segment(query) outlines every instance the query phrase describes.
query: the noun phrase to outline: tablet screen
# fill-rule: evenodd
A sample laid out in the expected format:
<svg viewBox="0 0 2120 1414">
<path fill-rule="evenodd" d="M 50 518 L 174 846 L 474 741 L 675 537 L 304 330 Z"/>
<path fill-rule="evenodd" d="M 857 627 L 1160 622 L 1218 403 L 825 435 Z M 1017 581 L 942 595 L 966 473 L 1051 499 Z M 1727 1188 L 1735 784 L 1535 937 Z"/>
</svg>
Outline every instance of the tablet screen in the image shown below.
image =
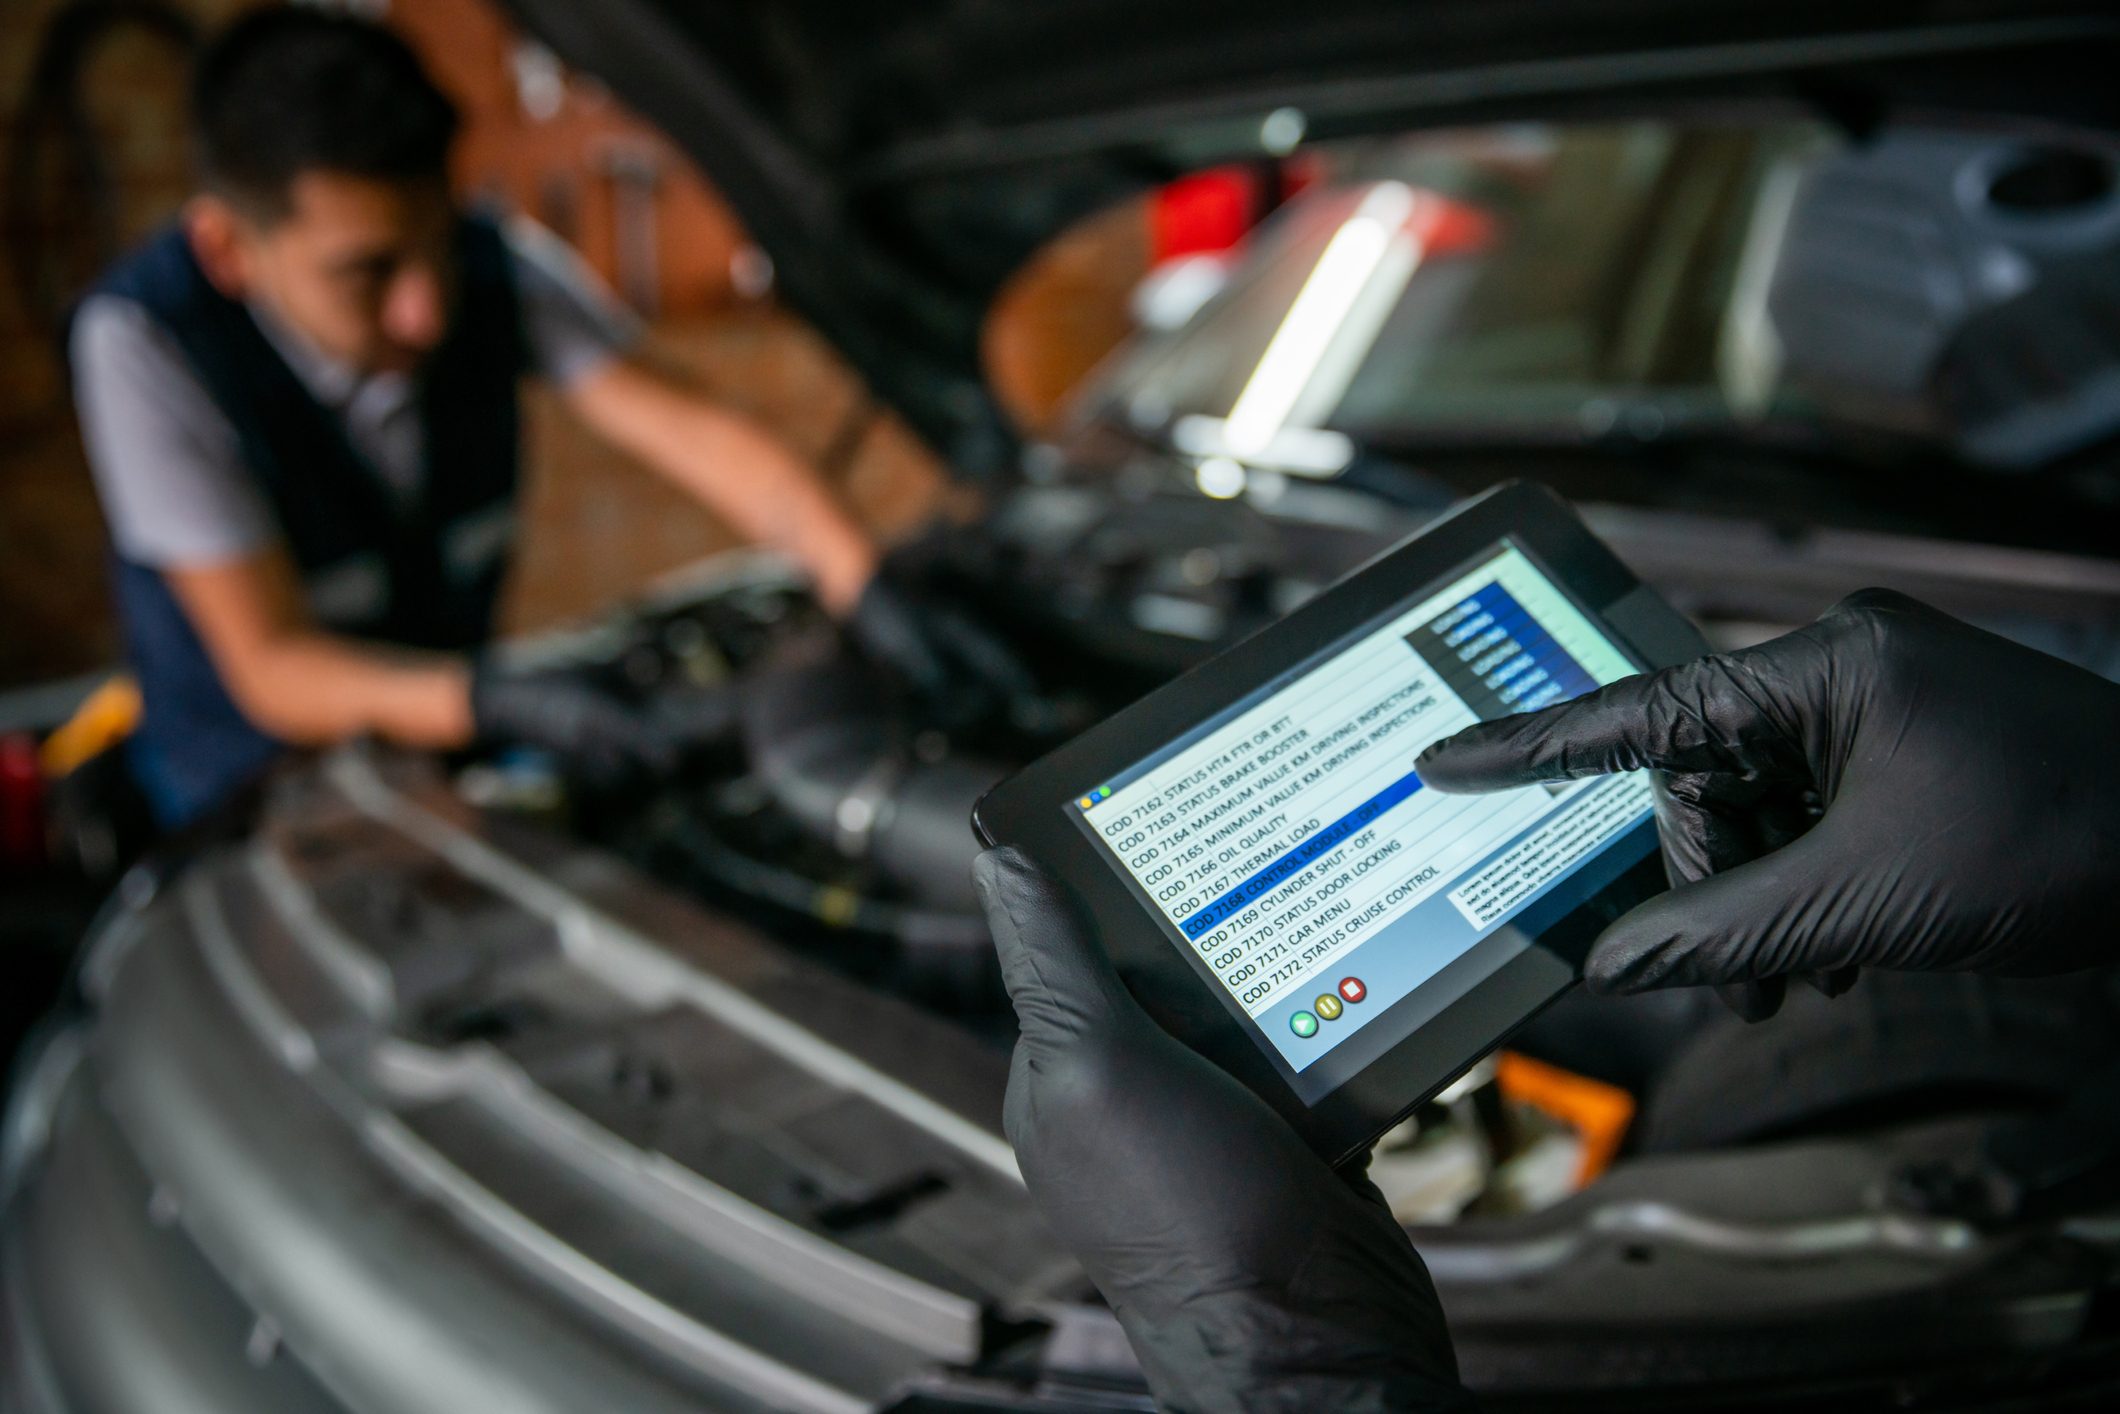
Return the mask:
<svg viewBox="0 0 2120 1414">
<path fill-rule="evenodd" d="M 1642 856 L 1652 808 L 1648 779 L 1640 773 L 1470 797 L 1425 790 L 1412 765 L 1421 749 L 1473 722 L 1549 705 L 1637 671 L 1636 666 L 1518 545 L 1506 540 L 1411 603 L 1334 644 L 1066 806 L 1177 945 L 1196 955 L 1307 1101 L 1314 1101 L 1530 944 L 1530 912 L 1552 917 L 1581 902 Z"/>
</svg>

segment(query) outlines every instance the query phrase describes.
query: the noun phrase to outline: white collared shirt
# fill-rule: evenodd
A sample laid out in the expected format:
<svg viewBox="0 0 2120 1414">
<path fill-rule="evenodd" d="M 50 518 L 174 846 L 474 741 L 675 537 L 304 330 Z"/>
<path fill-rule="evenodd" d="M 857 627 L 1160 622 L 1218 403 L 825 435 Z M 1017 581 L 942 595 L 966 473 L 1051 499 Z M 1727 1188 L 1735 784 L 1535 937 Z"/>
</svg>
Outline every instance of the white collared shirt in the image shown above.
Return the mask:
<svg viewBox="0 0 2120 1414">
<path fill-rule="evenodd" d="M 279 536 L 270 506 L 242 462 L 239 438 L 169 333 L 139 303 L 99 294 L 84 302 L 74 322 L 70 348 L 79 418 L 107 523 L 119 552 L 136 563 L 162 568 L 221 563 L 253 553 Z M 534 371 L 562 387 L 588 375 L 635 346 L 641 334 L 637 320 L 623 309 L 570 249 L 535 224 L 516 217 L 503 227 L 515 269 L 519 308 Z M 400 502 L 417 497 L 426 460 L 417 375 L 363 373 L 323 352 L 260 306 L 250 310 L 261 331 L 312 395 L 339 419 L 349 442 Z"/>
</svg>

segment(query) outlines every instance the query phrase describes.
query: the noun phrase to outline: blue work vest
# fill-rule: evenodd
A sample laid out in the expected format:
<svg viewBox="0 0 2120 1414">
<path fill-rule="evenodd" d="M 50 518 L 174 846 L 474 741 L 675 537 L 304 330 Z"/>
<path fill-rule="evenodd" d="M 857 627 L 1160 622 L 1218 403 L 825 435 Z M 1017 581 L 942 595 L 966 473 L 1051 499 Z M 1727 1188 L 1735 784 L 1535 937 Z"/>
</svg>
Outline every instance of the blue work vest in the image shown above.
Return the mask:
<svg viewBox="0 0 2120 1414">
<path fill-rule="evenodd" d="M 244 467 L 265 496 L 321 624 L 336 633 L 422 648 L 462 651 L 487 638 L 508 555 L 517 483 L 519 377 L 529 364 L 508 248 L 491 222 L 467 216 L 459 223 L 458 291 L 449 334 L 425 364 L 419 394 L 427 460 L 415 499 L 397 497 L 349 441 L 337 416 L 320 404 L 267 340 L 244 304 L 220 293 L 202 273 L 181 228 L 165 229 L 106 273 L 95 290 L 137 302 L 167 331 L 237 435 Z M 286 748 L 247 719 L 222 684 L 195 630 L 159 571 L 113 553 L 115 591 L 127 650 L 143 696 L 143 720 L 127 747 L 132 766 L 165 828 L 188 824 L 236 792 Z"/>
</svg>

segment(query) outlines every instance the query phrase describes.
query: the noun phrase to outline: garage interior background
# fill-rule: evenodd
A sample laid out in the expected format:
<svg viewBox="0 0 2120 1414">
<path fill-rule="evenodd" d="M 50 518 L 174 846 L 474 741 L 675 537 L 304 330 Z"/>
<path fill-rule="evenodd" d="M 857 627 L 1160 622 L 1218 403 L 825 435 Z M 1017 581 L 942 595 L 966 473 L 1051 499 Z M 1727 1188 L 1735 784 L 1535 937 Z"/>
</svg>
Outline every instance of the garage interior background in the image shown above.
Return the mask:
<svg viewBox="0 0 2120 1414">
<path fill-rule="evenodd" d="M 8 180 L 0 274 L 0 689 L 99 670 L 117 657 L 103 573 L 104 537 L 52 330 L 60 311 L 106 260 L 170 217 L 186 194 L 185 63 L 175 32 L 209 29 L 248 7 L 242 0 L 11 0 L 0 8 L 0 170 Z M 942 509 L 946 486 L 930 452 L 867 395 L 833 350 L 771 299 L 771 268 L 693 165 L 665 139 L 517 34 L 487 0 L 421 0 L 416 4 L 358 6 L 400 27 L 463 111 L 455 177 L 463 194 L 533 215 L 565 238 L 651 323 L 655 349 L 721 399 L 756 416 L 832 476 L 866 520 L 888 533 L 906 529 Z M 732 542 L 730 535 L 690 501 L 598 443 L 552 399 L 533 394 L 527 404 L 530 481 L 528 524 L 504 613 L 510 629 L 533 628 L 591 613 L 662 573 Z M 987 335 L 988 366 L 1006 407 L 1027 425 L 1048 417 L 1062 393 L 1125 332 L 1125 295 L 1147 265 L 1147 209 L 1136 204 L 1091 221 L 1054 244 L 997 304 Z"/>
<path fill-rule="evenodd" d="M 602 620 L 583 659 L 703 711 L 714 740 L 682 768 L 609 791 L 482 754 L 442 780 L 425 758 L 358 748 L 303 766 L 172 888 L 118 885 L 119 824 L 81 810 L 95 773 L 43 775 L 28 708 L 114 663 L 99 520 L 52 336 L 65 301 L 185 195 L 182 45 L 257 0 L 0 0 L 0 1091 L 14 1100 L 0 1153 L 0 1408 L 134 1414 L 515 1408 L 1142 1409 L 1148 1394 L 1126 1342 L 1015 1176 L 1002 1122 L 1013 1018 L 968 875 L 972 800 L 1012 768 L 1333 580 L 1470 488 L 1521 475 L 1561 490 L 1641 576 L 1725 647 L 1779 633 L 1863 584 L 1889 584 L 2120 680 L 2120 12 L 2033 25 L 2023 0 L 1760 6 L 1585 0 L 1572 27 L 1486 0 L 1432 6 L 1461 25 L 1409 27 L 1391 0 L 1220 6 L 1206 45 L 1197 8 L 955 0 L 863 11 L 820 0 L 362 0 L 405 32 L 464 110 L 459 186 L 545 221 L 650 318 L 660 352 L 823 466 L 878 527 L 912 528 L 960 484 L 786 308 L 743 230 L 681 154 L 701 152 L 783 258 L 779 292 L 834 322 L 863 369 L 943 445 L 1002 456 L 967 355 L 976 329 L 995 402 L 1040 432 L 964 547 L 963 582 L 1040 669 L 1033 709 L 954 737 L 934 704 L 892 698 L 788 586 L 734 573 L 661 605 L 610 609 L 645 580 L 729 543 L 722 529 L 533 396 L 528 517 L 505 627 Z M 1428 1262 L 1465 1377 L 1491 1409 L 2120 1410 L 2120 968 L 2040 980 L 1870 971 L 1843 997 L 1795 985 L 1773 1025 L 1747 1026 L 1705 988 L 1567 1002 L 1381 1144 L 1369 1174 Z M 725 108 L 669 103 L 736 68 L 813 117 L 820 188 L 862 220 L 793 223 L 755 190 Z M 554 44 L 659 117 L 669 140 L 520 39 L 503 16 L 537 14 Z M 1348 349 L 1300 306 L 1331 252 Z M 1019 254 L 1098 195 L 1179 179 Z M 1030 137 L 1064 119 L 1091 157 L 1047 163 Z M 1310 327 L 1301 377 L 1267 358 L 1290 323 Z M 1175 258 L 1223 250 L 1270 204 L 1278 224 L 1226 262 Z M 1308 901 L 1351 910 L 1352 855 Z M 1480 91 L 1502 74 L 1521 84 L 1467 109 L 1421 98 Z M 1138 308 L 1142 340 L 1085 385 Z M 2026 143 L 2019 110 L 2079 115 Z M 1963 102 L 1968 130 L 1898 99 Z"/>
</svg>

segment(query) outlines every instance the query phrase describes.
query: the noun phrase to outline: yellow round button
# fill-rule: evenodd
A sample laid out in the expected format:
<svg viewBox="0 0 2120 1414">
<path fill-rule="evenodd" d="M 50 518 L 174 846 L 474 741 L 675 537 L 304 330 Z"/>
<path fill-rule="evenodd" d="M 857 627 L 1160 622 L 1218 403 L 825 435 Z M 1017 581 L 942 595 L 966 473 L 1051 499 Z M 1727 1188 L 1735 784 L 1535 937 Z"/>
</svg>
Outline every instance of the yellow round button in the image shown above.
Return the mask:
<svg viewBox="0 0 2120 1414">
<path fill-rule="evenodd" d="M 1316 1014 L 1326 1021 L 1336 1020 L 1343 1012 L 1343 1003 L 1341 998 L 1331 992 L 1318 995 L 1313 1004 Z"/>
</svg>

